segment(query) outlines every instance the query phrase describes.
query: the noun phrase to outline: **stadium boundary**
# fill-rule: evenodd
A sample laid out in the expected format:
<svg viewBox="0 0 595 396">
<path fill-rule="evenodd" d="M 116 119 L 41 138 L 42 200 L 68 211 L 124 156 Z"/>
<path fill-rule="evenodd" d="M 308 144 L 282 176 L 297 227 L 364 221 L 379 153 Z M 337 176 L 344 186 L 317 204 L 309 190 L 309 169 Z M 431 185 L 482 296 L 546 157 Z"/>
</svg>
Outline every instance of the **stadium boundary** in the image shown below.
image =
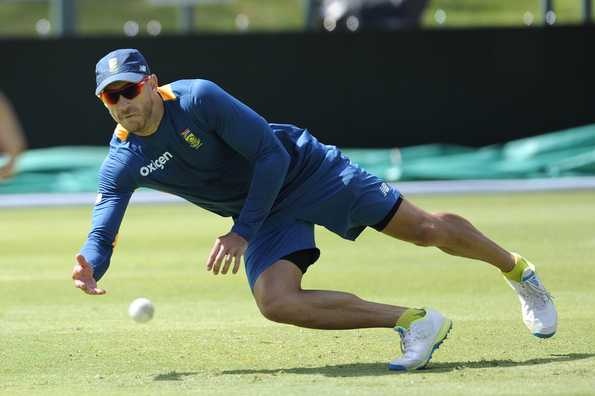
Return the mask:
<svg viewBox="0 0 595 396">
<path fill-rule="evenodd" d="M 567 178 L 547 179 L 480 180 L 452 180 L 430 181 L 415 181 L 394 183 L 404 195 L 456 194 L 467 193 L 497 193 L 547 191 L 572 190 L 582 190 L 595 189 L 595 177 L 565 177 Z M 43 193 L 41 194 L 14 194 L 0 195 L 0 208 L 69 206 L 78 205 L 93 205 L 96 195 L 95 193 Z M 130 202 L 137 204 L 181 203 L 185 201 L 181 198 L 169 194 L 148 190 L 142 190 L 134 193 Z"/>
</svg>

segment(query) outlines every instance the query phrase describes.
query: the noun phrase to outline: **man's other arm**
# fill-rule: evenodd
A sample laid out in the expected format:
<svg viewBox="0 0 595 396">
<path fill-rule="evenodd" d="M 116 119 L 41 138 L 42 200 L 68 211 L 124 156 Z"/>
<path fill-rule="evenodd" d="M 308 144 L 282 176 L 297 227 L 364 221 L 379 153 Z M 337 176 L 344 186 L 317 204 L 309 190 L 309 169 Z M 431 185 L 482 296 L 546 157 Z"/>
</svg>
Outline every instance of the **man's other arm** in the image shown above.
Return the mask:
<svg viewBox="0 0 595 396">
<path fill-rule="evenodd" d="M 92 225 L 86 241 L 80 251 L 75 257 L 76 262 L 72 277 L 77 287 L 89 294 L 104 294 L 105 290 L 97 288 L 97 282 L 107 271 L 116 242 L 118 231 L 134 188 L 123 164 L 107 160 L 103 164 L 100 174 L 99 190 L 92 217 Z"/>
</svg>

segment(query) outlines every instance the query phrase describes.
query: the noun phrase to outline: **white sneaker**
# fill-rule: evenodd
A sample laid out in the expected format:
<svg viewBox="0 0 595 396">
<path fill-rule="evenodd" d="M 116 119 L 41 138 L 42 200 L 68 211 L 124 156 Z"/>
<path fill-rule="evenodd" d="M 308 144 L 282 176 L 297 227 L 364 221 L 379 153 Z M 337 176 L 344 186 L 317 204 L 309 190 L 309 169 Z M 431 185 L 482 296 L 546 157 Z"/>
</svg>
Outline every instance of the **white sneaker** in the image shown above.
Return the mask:
<svg viewBox="0 0 595 396">
<path fill-rule="evenodd" d="M 424 368 L 430 360 L 433 353 L 447 337 L 452 327 L 452 321 L 433 309 L 425 309 L 426 315 L 422 318 L 415 320 L 410 326 L 409 330 L 402 327 L 395 327 L 395 331 L 399 333 L 401 337 L 401 346 L 402 356 L 393 360 L 389 364 L 389 369 L 392 370 L 404 371 L 420 369 Z"/>
<path fill-rule="evenodd" d="M 518 259 L 523 260 L 528 264 L 527 268 L 523 271 L 521 282 L 518 282 L 505 278 L 509 285 L 517 292 L 521 305 L 522 315 L 523 321 L 532 334 L 541 338 L 549 338 L 555 334 L 557 327 L 557 312 L 552 297 L 543 285 L 535 271 L 535 266 L 523 258 L 518 255 Z"/>
</svg>

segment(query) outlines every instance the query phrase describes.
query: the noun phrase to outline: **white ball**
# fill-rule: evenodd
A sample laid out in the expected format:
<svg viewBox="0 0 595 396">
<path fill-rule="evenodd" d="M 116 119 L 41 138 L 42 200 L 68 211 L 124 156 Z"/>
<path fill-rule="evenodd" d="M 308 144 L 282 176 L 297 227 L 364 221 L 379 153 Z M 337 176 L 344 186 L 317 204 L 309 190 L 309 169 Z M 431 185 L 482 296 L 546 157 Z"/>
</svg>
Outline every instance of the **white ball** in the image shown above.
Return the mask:
<svg viewBox="0 0 595 396">
<path fill-rule="evenodd" d="M 137 298 L 130 304 L 128 309 L 128 313 L 131 318 L 137 322 L 142 323 L 146 322 L 152 319 L 154 312 L 154 306 L 151 301 L 145 298 Z"/>
</svg>

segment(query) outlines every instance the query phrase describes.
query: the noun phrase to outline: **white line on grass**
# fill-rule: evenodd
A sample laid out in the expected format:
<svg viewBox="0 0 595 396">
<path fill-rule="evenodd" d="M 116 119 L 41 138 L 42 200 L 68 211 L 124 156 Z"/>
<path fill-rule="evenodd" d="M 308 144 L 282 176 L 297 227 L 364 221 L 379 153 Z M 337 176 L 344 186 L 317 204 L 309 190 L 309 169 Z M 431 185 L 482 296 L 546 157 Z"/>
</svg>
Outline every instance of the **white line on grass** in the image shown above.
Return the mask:
<svg viewBox="0 0 595 396">
<path fill-rule="evenodd" d="M 404 195 L 416 195 L 468 193 L 507 192 L 519 192 L 565 190 L 576 190 L 595 189 L 595 177 L 567 177 L 552 179 L 526 179 L 504 180 L 451 180 L 400 182 L 394 183 Z M 12 194 L 0 195 L 0 208 L 61 206 L 84 205 L 93 205 L 96 197 L 96 193 L 36 193 L 34 194 Z M 135 203 L 175 203 L 186 202 L 182 199 L 170 194 L 147 190 L 143 190 L 134 193 L 130 202 Z"/>
</svg>

